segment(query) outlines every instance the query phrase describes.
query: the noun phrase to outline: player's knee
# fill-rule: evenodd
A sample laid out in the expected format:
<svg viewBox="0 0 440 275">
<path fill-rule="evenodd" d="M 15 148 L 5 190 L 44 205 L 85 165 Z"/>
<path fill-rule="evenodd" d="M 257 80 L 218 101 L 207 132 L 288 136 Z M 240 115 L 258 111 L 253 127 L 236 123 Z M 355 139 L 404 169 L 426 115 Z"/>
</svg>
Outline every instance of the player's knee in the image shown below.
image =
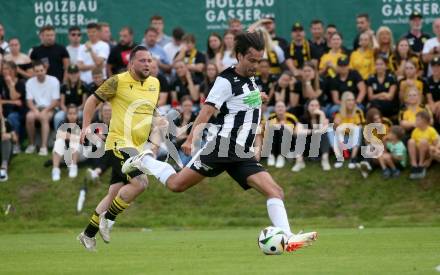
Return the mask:
<svg viewBox="0 0 440 275">
<path fill-rule="evenodd" d="M 185 191 L 187 189 L 183 186 L 185 185 L 178 184 L 180 183 L 176 181 L 171 181 L 167 183 L 167 188 L 171 191 L 176 193 L 180 193 Z"/>
<path fill-rule="evenodd" d="M 139 193 L 141 193 L 147 188 L 148 184 L 148 180 L 146 175 L 140 175 L 134 178 L 136 183 L 136 185 L 135 185 L 138 192 Z"/>
<path fill-rule="evenodd" d="M 278 198 L 282 200 L 284 200 L 284 192 L 282 188 L 278 185 L 274 185 L 274 186 L 271 191 L 271 194 L 269 196 L 273 198 L 274 197 Z"/>
</svg>

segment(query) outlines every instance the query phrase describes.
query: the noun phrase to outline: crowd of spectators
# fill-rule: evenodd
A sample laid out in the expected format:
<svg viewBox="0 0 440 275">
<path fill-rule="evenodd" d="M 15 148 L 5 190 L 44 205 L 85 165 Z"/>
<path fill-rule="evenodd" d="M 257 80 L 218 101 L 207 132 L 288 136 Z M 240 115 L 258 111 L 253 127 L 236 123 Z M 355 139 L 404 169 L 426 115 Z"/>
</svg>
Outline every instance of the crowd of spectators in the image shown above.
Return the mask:
<svg viewBox="0 0 440 275">
<path fill-rule="evenodd" d="M 51 147 L 53 162 L 52 179 L 57 182 L 61 177 L 62 156 L 76 132 L 65 132 L 63 142 L 54 139 L 56 131 L 63 123 L 81 123 L 82 111 L 86 99 L 110 76 L 126 70 L 131 49 L 138 45 L 147 47 L 155 59 L 150 72 L 160 80 L 161 88 L 158 108 L 163 115 L 174 108 L 183 114 L 176 122 L 178 128 L 192 122 L 214 83 L 217 75 L 237 62 L 234 51 L 234 36 L 241 31 L 262 31 L 267 47 L 256 78 L 260 91 L 267 94 L 268 100 L 263 107 L 263 124 L 275 127 L 273 145 L 267 160 L 268 165 L 280 168 L 286 165 L 285 134 L 289 133 L 294 137 L 288 149 L 293 149 L 299 137 L 305 137 L 305 150 L 295 153 L 292 172 L 301 172 L 309 160 L 320 159 L 323 170 L 340 169 L 346 162 L 349 169 L 359 168 L 365 178 L 374 166 L 380 168 L 385 178 L 400 176 L 401 169 L 410 168 L 410 178 L 416 179 L 425 177 L 427 169 L 434 160 L 440 160 L 440 145 L 437 133 L 440 127 L 440 19 L 433 20 L 432 33 L 423 33 L 423 15 L 416 12 L 409 17 L 409 29 L 407 33 L 395 33 L 385 25 L 373 31 L 368 14 L 360 14 L 355 19 L 358 32 L 353 42 L 346 41 L 336 25 L 318 20 L 310 21 L 310 38 L 302 22 L 293 23 L 290 35 L 277 33 L 275 18 L 265 17 L 245 29 L 239 20 L 231 18 L 227 31 L 209 34 L 205 49 L 198 48 L 197 37 L 183 26 L 174 27 L 170 36 L 164 33 L 164 19 L 158 15 L 151 17 L 141 38 L 128 26 L 121 28 L 116 42 L 111 36 L 111 25 L 107 23 L 89 23 L 84 34 L 79 26 L 70 26 L 68 33 L 68 45 L 57 44 L 55 29 L 51 26 L 42 27 L 39 33 L 40 45 L 32 47 L 28 54 L 22 52 L 19 37 L 5 38 L 5 29 L 1 26 L 0 41 L 1 73 L 0 77 L 2 153 L 0 181 L 8 180 L 8 166 L 12 155 L 22 152 L 47 156 Z M 361 155 L 361 146 L 382 141 L 386 150 L 380 157 L 370 158 Z M 71 178 L 78 176 L 79 149 L 66 164 Z M 385 128 L 368 140 L 364 134 L 365 124 L 380 123 Z M 109 123 L 111 112 L 109 104 L 103 104 L 97 112 L 97 121 Z M 87 171 L 93 179 L 97 178 L 107 168 L 97 163 Z M 178 148 L 190 130 L 186 129 L 174 140 Z M 318 143 L 313 142 L 314 133 L 324 133 Z M 183 164 L 190 158 L 179 151 Z M 344 124 L 352 125 L 351 129 L 337 130 Z M 330 163 L 332 154 L 336 155 L 336 162 Z"/>
</svg>

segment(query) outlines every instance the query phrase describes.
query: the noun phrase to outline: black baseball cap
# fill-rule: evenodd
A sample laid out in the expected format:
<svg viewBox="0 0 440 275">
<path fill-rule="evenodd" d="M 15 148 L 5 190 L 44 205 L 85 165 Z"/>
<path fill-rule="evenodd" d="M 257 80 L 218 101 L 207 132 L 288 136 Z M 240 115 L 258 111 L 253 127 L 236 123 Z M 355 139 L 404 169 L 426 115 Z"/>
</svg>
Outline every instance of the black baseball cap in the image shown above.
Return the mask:
<svg viewBox="0 0 440 275">
<path fill-rule="evenodd" d="M 295 31 L 303 31 L 304 29 L 304 28 L 301 23 L 297 22 L 293 24 L 292 28 L 292 32 Z"/>
<path fill-rule="evenodd" d="M 416 11 L 415 11 L 413 12 L 412 12 L 409 18 L 411 20 L 416 19 L 414 18 L 418 18 L 422 19 L 423 17 L 421 13 Z"/>
<path fill-rule="evenodd" d="M 430 65 L 433 66 L 440 66 L 440 57 L 435 57 L 435 58 L 431 60 Z"/>
<path fill-rule="evenodd" d="M 77 65 L 73 64 L 72 64 L 67 68 L 67 72 L 70 73 L 78 73 L 79 71 L 79 69 Z"/>
<path fill-rule="evenodd" d="M 337 65 L 340 66 L 347 66 L 349 65 L 349 61 L 348 57 L 344 56 L 339 58 L 338 57 Z"/>
</svg>

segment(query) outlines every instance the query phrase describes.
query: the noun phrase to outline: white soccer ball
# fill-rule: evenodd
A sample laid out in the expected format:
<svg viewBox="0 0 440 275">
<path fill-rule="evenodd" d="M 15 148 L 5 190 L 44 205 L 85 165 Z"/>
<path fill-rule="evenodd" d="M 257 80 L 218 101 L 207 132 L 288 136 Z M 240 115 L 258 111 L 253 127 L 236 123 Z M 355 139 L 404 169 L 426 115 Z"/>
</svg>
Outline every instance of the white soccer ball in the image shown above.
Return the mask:
<svg viewBox="0 0 440 275">
<path fill-rule="evenodd" d="M 258 241 L 258 244 L 262 252 L 267 255 L 279 255 L 283 253 L 288 238 L 287 237 L 282 229 L 277 227 L 269 226 L 261 231 Z"/>
</svg>

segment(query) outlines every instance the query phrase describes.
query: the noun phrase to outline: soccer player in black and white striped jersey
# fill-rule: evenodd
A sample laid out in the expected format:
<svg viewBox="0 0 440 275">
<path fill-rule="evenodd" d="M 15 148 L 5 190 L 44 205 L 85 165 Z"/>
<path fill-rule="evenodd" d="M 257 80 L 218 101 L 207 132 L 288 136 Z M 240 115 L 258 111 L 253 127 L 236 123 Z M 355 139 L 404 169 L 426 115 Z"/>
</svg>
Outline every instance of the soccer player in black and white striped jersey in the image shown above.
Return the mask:
<svg viewBox="0 0 440 275">
<path fill-rule="evenodd" d="M 269 216 L 274 226 L 281 228 L 289 238 L 286 244 L 286 251 L 292 251 L 302 247 L 308 245 L 318 237 L 316 232 L 292 234 L 283 201 L 284 197 L 282 189 L 256 159 L 254 149 L 254 143 L 260 122 L 262 97 L 254 79 L 259 61 L 263 58 L 265 47 L 264 39 L 260 32 L 238 34 L 235 43 L 235 52 L 238 60 L 238 64 L 223 71 L 218 77 L 193 125 L 192 130 L 186 141 L 181 147 L 186 154 L 191 155 L 191 146 L 197 134 L 216 112 L 219 112 L 216 119 L 217 124 L 216 131 L 203 147 L 193 157 L 189 164 L 178 173 L 167 163 L 158 161 L 151 155 L 151 151 L 146 151 L 127 160 L 122 167 L 124 173 L 137 169 L 154 176 L 169 189 L 174 192 L 182 192 L 202 181 L 206 177 L 214 177 L 225 171 L 244 189 L 253 188 L 267 197 L 267 207 Z"/>
</svg>

